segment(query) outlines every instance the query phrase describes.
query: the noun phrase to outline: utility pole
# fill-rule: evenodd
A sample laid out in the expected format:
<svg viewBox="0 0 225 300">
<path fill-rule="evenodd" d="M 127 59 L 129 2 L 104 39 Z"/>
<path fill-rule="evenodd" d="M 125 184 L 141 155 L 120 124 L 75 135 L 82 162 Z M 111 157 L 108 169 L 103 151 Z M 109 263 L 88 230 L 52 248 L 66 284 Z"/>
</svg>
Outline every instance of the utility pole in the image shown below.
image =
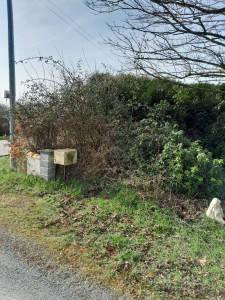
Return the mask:
<svg viewBox="0 0 225 300">
<path fill-rule="evenodd" d="M 9 65 L 9 76 L 10 106 L 10 142 L 12 143 L 14 139 L 14 112 L 16 95 L 15 76 L 15 65 L 14 44 L 14 34 L 13 17 L 13 13 L 12 0 L 7 0 L 8 21 L 8 45 Z M 10 156 L 10 164 L 11 168 L 15 168 L 16 166 L 16 162 L 14 157 L 13 159 L 11 155 Z"/>
</svg>

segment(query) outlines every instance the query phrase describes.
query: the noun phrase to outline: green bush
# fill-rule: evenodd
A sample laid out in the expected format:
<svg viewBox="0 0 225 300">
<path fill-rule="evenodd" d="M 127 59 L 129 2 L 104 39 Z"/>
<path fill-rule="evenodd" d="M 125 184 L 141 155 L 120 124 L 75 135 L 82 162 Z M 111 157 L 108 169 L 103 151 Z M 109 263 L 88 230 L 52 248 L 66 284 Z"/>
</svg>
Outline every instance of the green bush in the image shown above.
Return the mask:
<svg viewBox="0 0 225 300">
<path fill-rule="evenodd" d="M 133 170 L 137 170 L 143 172 L 142 176 L 148 176 L 158 182 L 161 186 L 162 190 L 171 190 L 176 193 L 183 193 L 192 196 L 211 196 L 224 198 L 225 192 L 225 180 L 224 163 L 222 159 L 214 159 L 212 153 L 202 147 L 199 141 L 192 141 L 186 137 L 184 130 L 179 130 L 179 126 L 175 124 L 170 114 L 173 107 L 166 101 L 162 101 L 151 108 L 147 118 L 131 125 L 129 129 L 131 134 L 128 139 L 128 143 L 130 147 L 130 154 L 133 160 Z"/>
<path fill-rule="evenodd" d="M 7 106 L 0 104 L 0 136 L 7 135 L 9 135 L 9 108 Z"/>
<path fill-rule="evenodd" d="M 224 163 L 223 159 L 213 159 L 211 153 L 201 147 L 198 141 L 192 142 L 186 139 L 183 131 L 177 131 L 175 130 L 171 132 L 170 139 L 172 140 L 165 144 L 163 151 L 159 156 L 155 167 L 157 171 L 164 171 L 164 176 L 166 176 L 167 183 L 175 192 L 186 193 L 190 196 L 194 196 L 195 195 L 220 197 L 224 198 L 225 188 L 225 175 L 223 167 Z"/>
<path fill-rule="evenodd" d="M 156 104 L 151 108 L 149 108 L 149 112 L 147 118 L 143 119 L 139 122 L 132 123 L 128 129 L 127 136 L 129 137 L 124 141 L 129 145 L 130 153 L 136 167 L 142 169 L 144 172 L 149 171 L 153 162 L 163 149 L 165 144 L 170 140 L 170 134 L 173 128 L 172 123 L 171 117 L 169 113 L 171 110 L 171 105 L 166 101 L 161 101 L 160 103 Z"/>
<path fill-rule="evenodd" d="M 192 196 L 198 193 L 202 195 L 224 197 L 223 160 L 225 153 L 225 86 L 205 85 L 193 85 L 185 87 L 173 82 L 154 80 L 144 77 L 123 74 L 115 75 L 108 73 L 97 73 L 84 77 L 79 71 L 67 69 L 64 65 L 49 59 L 53 64 L 55 75 L 60 81 L 47 87 L 45 82 L 32 82 L 28 84 L 28 91 L 25 95 L 23 101 L 18 102 L 16 112 L 21 136 L 27 140 L 28 150 L 34 151 L 47 148 L 77 148 L 79 155 L 78 163 L 76 167 L 82 176 L 113 176 L 120 179 L 125 175 L 141 173 L 157 180 L 161 176 L 161 186 L 166 189 L 170 188 L 176 193 L 187 193 Z"/>
</svg>

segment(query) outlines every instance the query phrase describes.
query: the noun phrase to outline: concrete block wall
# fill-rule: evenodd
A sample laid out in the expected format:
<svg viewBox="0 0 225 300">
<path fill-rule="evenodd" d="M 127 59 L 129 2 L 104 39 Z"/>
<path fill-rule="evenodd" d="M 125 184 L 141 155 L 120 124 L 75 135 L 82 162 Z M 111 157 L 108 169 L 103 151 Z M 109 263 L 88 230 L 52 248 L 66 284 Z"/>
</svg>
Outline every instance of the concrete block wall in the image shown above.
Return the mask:
<svg viewBox="0 0 225 300">
<path fill-rule="evenodd" d="M 48 149 L 44 150 L 40 150 L 40 177 L 44 178 L 47 181 L 51 181 L 49 180 L 55 179 L 55 167 L 56 167 L 54 163 L 54 150 Z"/>
</svg>

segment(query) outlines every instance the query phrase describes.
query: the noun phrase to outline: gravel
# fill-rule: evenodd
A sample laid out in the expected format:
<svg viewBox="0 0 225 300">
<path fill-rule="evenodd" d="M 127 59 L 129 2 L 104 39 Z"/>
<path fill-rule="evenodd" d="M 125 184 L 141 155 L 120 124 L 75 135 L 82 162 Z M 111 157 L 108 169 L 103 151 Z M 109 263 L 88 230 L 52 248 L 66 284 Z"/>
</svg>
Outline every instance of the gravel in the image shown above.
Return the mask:
<svg viewBox="0 0 225 300">
<path fill-rule="evenodd" d="M 28 242 L 21 237 L 12 234 L 0 226 L 0 300 L 54 300 L 90 299 L 93 300 L 126 300 L 131 299 L 130 297 L 117 295 L 103 286 L 97 285 L 90 280 L 82 276 L 79 270 L 72 269 L 68 266 L 63 266 L 58 263 L 56 258 L 48 257 L 45 250 L 35 242 Z"/>
</svg>

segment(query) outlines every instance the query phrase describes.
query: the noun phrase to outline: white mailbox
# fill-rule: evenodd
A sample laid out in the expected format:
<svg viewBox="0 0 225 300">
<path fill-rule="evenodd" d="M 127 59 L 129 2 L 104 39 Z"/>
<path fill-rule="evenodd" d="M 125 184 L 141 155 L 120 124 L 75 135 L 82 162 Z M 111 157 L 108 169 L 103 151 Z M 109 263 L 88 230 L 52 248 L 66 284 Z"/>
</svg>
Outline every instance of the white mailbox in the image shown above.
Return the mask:
<svg viewBox="0 0 225 300">
<path fill-rule="evenodd" d="M 57 164 L 67 166 L 67 165 L 76 164 L 77 162 L 77 150 L 75 149 L 57 149 L 59 150 L 54 150 L 54 163 Z"/>
</svg>

